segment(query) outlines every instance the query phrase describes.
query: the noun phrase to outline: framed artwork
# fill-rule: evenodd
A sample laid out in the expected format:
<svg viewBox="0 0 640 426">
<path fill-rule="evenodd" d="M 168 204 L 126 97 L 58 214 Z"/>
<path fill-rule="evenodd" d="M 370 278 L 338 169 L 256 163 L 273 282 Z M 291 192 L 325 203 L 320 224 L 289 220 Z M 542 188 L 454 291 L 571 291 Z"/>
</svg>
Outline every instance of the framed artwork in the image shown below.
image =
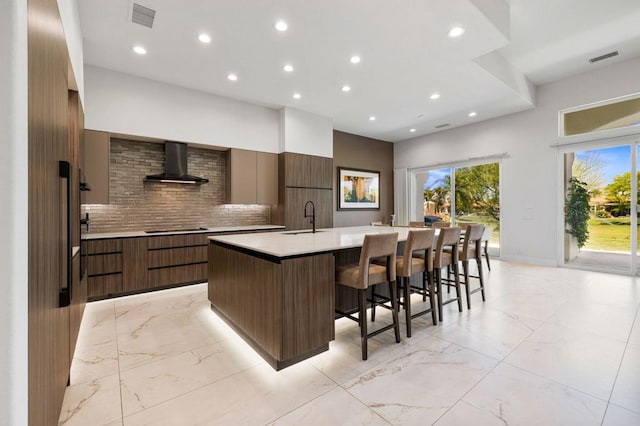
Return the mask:
<svg viewBox="0 0 640 426">
<path fill-rule="evenodd" d="M 380 210 L 379 193 L 379 184 L 380 172 L 346 168 L 338 167 L 338 210 Z"/>
</svg>

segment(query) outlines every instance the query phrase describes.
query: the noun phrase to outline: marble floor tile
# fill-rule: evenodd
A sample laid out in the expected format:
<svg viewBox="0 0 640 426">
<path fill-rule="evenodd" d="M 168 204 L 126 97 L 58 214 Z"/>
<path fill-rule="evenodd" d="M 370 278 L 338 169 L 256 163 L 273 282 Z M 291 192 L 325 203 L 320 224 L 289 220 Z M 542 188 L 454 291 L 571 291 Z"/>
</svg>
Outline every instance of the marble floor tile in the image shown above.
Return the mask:
<svg viewBox="0 0 640 426">
<path fill-rule="evenodd" d="M 342 388 L 336 388 L 313 400 L 299 408 L 289 413 L 275 421 L 269 426 L 283 426 L 287 425 L 296 426 L 301 425 L 330 426 L 344 424 L 344 425 L 381 426 L 389 424 L 376 413 L 351 395 Z"/>
<path fill-rule="evenodd" d="M 533 374 L 502 363 L 488 375 L 439 420 L 436 425 L 441 426 L 469 424 L 481 426 L 527 425 L 536 426 L 542 425 L 575 426 L 599 425 L 604 415 L 606 402 Z"/>
<path fill-rule="evenodd" d="M 519 317 L 500 311 L 489 308 L 492 302 L 485 302 L 485 304 L 474 307 L 465 315 L 453 320 L 449 319 L 439 327 L 434 327 L 431 334 L 448 341 L 497 359 L 503 359 L 524 340 L 532 334 L 534 330 L 542 325 L 541 321 L 524 317 Z"/>
<path fill-rule="evenodd" d="M 637 309 L 637 307 L 613 307 L 609 305 L 605 305 L 592 303 L 579 302 L 566 305 L 548 320 L 565 327 L 585 331 L 605 337 L 616 339 L 625 342 L 628 340 L 634 320 Z"/>
<path fill-rule="evenodd" d="M 491 308 L 507 313 L 517 318 L 524 317 L 544 321 L 548 319 L 569 303 L 565 297 L 550 293 L 537 292 L 527 293 L 516 292 L 518 293 L 510 293 L 491 301 Z"/>
<path fill-rule="evenodd" d="M 152 327 L 140 332 L 118 336 L 118 347 L 120 370 L 121 372 L 172 356 L 181 354 L 189 350 L 213 344 L 221 340 L 220 336 L 216 333 L 210 333 L 206 327 L 200 324 L 191 327 L 186 326 L 181 327 L 176 325 L 170 326 L 159 322 L 158 326 Z"/>
<path fill-rule="evenodd" d="M 256 365 L 266 363 L 249 346 L 240 339 L 230 340 L 192 350 L 129 370 L 122 373 L 120 379 L 122 393 L 123 415 L 127 416 L 158 404 Z"/>
<path fill-rule="evenodd" d="M 119 373 L 116 329 L 114 305 L 113 301 L 90 302 L 86 305 L 70 372 L 70 381 L 72 385 L 89 382 L 99 378 Z"/>
<path fill-rule="evenodd" d="M 627 409 L 640 413 L 640 345 L 635 345 L 629 344 L 625 352 L 611 397 L 610 402 Z"/>
<path fill-rule="evenodd" d="M 640 346 L 640 308 L 637 312 L 633 327 L 630 334 L 628 342 L 633 345 Z M 640 288 L 640 283 L 639 286 Z"/>
<path fill-rule="evenodd" d="M 623 342 L 574 329 L 563 327 L 553 323 L 546 323 L 538 329 L 529 337 L 511 354 L 505 359 L 506 363 L 510 364 L 574 388 L 604 400 L 609 398 L 625 347 Z"/>
<path fill-rule="evenodd" d="M 63 404 L 59 421 L 59 426 L 82 426 L 91 425 L 99 426 L 108 425 L 122 420 L 120 389 L 118 375 L 110 376 L 96 379 L 88 383 L 79 384 L 68 387 L 65 393 Z"/>
<path fill-rule="evenodd" d="M 497 364 L 496 360 L 430 336 L 421 341 L 419 346 L 411 351 L 381 365 L 344 384 L 343 388 L 360 400 L 390 423 L 396 425 L 430 424 L 436 420 L 452 406 Z"/>
<path fill-rule="evenodd" d="M 640 425 L 640 413 L 630 411 L 609 403 L 602 426 L 636 426 Z"/>
<path fill-rule="evenodd" d="M 277 372 L 267 365 L 260 365 L 233 375 L 127 417 L 123 420 L 126 426 L 147 425 L 243 425 L 266 424 L 271 422 L 325 393 L 335 388 L 336 384 L 308 363 L 303 362 Z"/>
</svg>

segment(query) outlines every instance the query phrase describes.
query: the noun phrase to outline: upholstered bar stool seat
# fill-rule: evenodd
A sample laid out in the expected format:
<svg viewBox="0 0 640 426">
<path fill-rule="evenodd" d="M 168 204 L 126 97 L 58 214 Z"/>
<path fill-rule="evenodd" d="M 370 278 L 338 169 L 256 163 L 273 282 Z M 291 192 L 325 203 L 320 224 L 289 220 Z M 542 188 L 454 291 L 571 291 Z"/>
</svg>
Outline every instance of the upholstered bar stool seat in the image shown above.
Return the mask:
<svg viewBox="0 0 640 426">
<path fill-rule="evenodd" d="M 400 343 L 400 335 L 398 317 L 398 308 L 396 290 L 396 257 L 398 233 L 387 233 L 381 234 L 365 235 L 360 257 L 358 264 L 345 265 L 336 267 L 336 284 L 355 288 L 358 292 L 358 318 L 347 313 L 335 311 L 339 314 L 359 323 L 361 331 L 362 360 L 366 360 L 368 356 L 368 338 L 393 328 L 395 334 L 396 342 Z M 392 313 L 393 323 L 371 333 L 367 333 L 367 302 L 390 309 Z M 381 301 L 376 299 L 374 291 L 370 300 L 366 300 L 366 292 L 369 287 L 386 282 L 389 286 L 390 298 L 386 298 Z M 384 259 L 383 265 L 371 262 L 377 259 Z M 385 301 L 389 301 L 391 306 L 386 306 Z"/>
</svg>

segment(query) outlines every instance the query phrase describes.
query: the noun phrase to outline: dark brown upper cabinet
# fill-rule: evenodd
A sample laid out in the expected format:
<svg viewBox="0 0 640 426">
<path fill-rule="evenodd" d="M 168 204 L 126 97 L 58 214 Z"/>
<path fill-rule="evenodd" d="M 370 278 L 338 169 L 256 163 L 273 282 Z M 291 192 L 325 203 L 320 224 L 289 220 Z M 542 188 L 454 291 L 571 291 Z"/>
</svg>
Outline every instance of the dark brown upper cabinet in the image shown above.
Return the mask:
<svg viewBox="0 0 640 426">
<path fill-rule="evenodd" d="M 110 153 L 110 133 L 91 130 L 85 130 L 84 135 L 84 161 L 83 172 L 85 176 L 86 182 L 92 189 L 86 192 L 84 202 L 87 204 L 109 204 L 109 185 Z"/>
</svg>

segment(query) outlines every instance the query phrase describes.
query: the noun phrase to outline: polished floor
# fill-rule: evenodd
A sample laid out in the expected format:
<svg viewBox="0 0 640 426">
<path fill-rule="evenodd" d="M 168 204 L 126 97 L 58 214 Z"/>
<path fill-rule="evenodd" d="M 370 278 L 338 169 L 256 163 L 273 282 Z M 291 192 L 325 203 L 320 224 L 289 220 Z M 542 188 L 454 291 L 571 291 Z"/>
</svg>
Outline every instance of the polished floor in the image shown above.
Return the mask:
<svg viewBox="0 0 640 426">
<path fill-rule="evenodd" d="M 541 267 L 494 261 L 487 282 L 487 301 L 483 304 L 478 293 L 472 297 L 472 309 L 459 314 L 456 307 L 448 304 L 443 323 L 435 327 L 425 319 L 414 322 L 413 337 L 396 345 L 390 332 L 371 339 L 369 361 L 361 362 L 358 324 L 345 320 L 336 321 L 336 337 L 328 352 L 276 373 L 208 308 L 206 284 L 88 304 L 60 419 L 62 425 L 427 425 L 640 425 L 640 285 L 635 278 L 560 268 Z"/>
</svg>

